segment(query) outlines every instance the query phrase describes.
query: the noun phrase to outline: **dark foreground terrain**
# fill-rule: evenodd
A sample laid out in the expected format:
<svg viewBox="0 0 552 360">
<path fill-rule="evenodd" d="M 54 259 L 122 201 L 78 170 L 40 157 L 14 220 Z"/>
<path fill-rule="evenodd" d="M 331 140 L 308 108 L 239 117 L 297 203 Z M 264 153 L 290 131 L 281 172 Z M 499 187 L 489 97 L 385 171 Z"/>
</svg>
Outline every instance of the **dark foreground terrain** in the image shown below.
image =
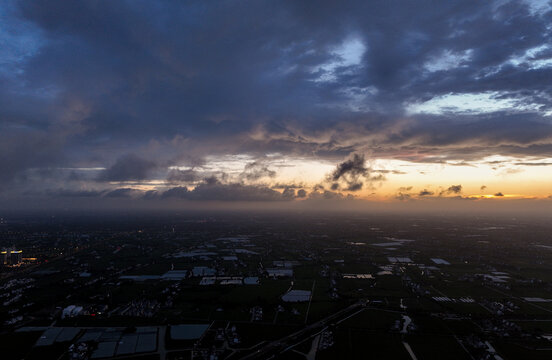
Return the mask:
<svg viewBox="0 0 552 360">
<path fill-rule="evenodd" d="M 552 359 L 552 224 L 546 219 L 479 216 L 328 214 L 255 214 L 231 213 L 106 216 L 4 217 L 0 226 L 0 244 L 3 249 L 22 250 L 21 258 L 4 262 L 0 280 L 1 359 L 217 359 Z"/>
</svg>

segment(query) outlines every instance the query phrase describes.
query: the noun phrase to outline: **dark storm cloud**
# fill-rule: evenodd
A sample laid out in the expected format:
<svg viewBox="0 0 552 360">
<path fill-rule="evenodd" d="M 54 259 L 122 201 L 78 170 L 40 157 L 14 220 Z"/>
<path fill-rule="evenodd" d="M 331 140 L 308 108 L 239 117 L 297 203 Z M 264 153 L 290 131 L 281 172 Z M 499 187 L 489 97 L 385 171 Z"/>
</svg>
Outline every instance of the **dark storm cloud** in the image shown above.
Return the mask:
<svg viewBox="0 0 552 360">
<path fill-rule="evenodd" d="M 221 179 L 215 176 L 209 176 L 203 178 L 199 184 L 190 190 L 187 187 L 181 186 L 170 188 L 162 192 L 158 192 L 150 195 L 150 198 L 165 199 L 175 199 L 199 201 L 281 201 L 292 200 L 296 198 L 295 189 L 290 187 L 285 187 L 281 193 L 265 185 L 251 185 L 240 182 L 226 182 L 225 176 Z"/>
<path fill-rule="evenodd" d="M 339 192 L 338 192 L 326 190 L 321 192 L 319 191 L 314 191 L 309 194 L 308 197 L 309 200 L 349 200 L 355 198 L 351 195 L 347 195 L 347 196 Z"/>
<path fill-rule="evenodd" d="M 161 197 L 164 198 L 171 198 L 186 199 L 189 195 L 190 191 L 185 187 L 176 187 L 169 189 L 162 193 Z M 154 194 L 151 194 L 152 197 L 158 193 Z"/>
<path fill-rule="evenodd" d="M 259 160 L 246 164 L 244 170 L 240 176 L 241 177 L 249 181 L 255 181 L 265 177 L 273 178 L 277 175 L 276 171 L 269 169 L 267 165 L 262 160 Z"/>
<path fill-rule="evenodd" d="M 50 137 L 44 132 L 25 129 L 3 129 L 0 125 L 0 184 L 4 184 L 13 185 L 12 182 L 17 176 L 21 180 L 25 180 L 24 172 L 29 169 L 41 166 L 50 166 L 64 157 L 63 151 L 60 140 L 56 136 Z M 3 121 L 0 115 L 0 123 Z"/>
<path fill-rule="evenodd" d="M 246 185 L 238 183 L 223 184 L 221 183 L 204 183 L 199 185 L 192 190 L 188 190 L 183 187 L 172 188 L 164 192 L 161 196 L 164 198 L 174 198 L 198 201 L 282 201 L 294 199 L 293 189 L 284 192 L 283 194 L 264 186 L 258 185 Z"/>
<path fill-rule="evenodd" d="M 291 188 L 286 188 L 282 193 L 282 198 L 291 200 L 292 199 L 296 198 L 295 189 Z"/>
<path fill-rule="evenodd" d="M 552 12 L 549 7 L 534 12 L 527 1 L 484 2 L 469 0 L 458 2 L 353 1 L 344 6 L 326 0 L 313 5 L 305 1 L 212 2 L 34 1 L 5 2 L 1 5 L 3 11 L 0 55 L 3 67 L 0 71 L 0 183 L 12 185 L 17 177 L 19 186 L 31 181 L 23 176 L 28 169 L 37 167 L 76 166 L 108 167 L 99 177 L 104 181 L 142 180 L 152 176 L 157 164 L 183 165 L 184 156 L 200 160 L 209 155 L 248 153 L 260 156 L 275 152 L 285 155 L 306 155 L 339 160 L 353 153 L 366 153 L 372 158 L 393 158 L 416 162 L 469 161 L 490 155 L 529 156 L 536 158 L 552 157 L 552 127 L 545 113 L 552 110 L 552 66 L 546 65 L 550 58 Z M 511 107 L 488 113 L 444 111 L 435 115 L 407 114 L 407 106 L 452 94 L 475 94 L 490 93 L 497 99 L 510 101 Z M 338 176 L 342 189 L 357 190 L 367 184 L 353 179 L 365 177 L 362 166 Z M 259 166 L 243 175 L 249 181 L 271 176 L 273 170 Z M 168 182 L 202 181 L 191 174 L 172 172 Z M 28 185 L 40 187 L 40 180 Z M 128 153 L 141 154 L 126 159 Z M 343 182 L 343 175 L 354 180 Z"/>
<path fill-rule="evenodd" d="M 145 191 L 126 187 L 103 191 L 87 190 L 75 191 L 62 189 L 56 190 L 49 190 L 41 193 L 37 192 L 29 193 L 25 195 L 52 198 L 95 199 L 97 203 L 102 199 L 130 199 L 134 201 L 141 200 L 151 203 L 159 201 L 164 201 L 221 202 L 288 202 L 296 199 L 319 200 L 346 200 L 351 199 L 355 197 L 332 191 L 314 191 L 309 194 L 303 189 L 297 191 L 293 188 L 285 188 L 281 193 L 263 185 L 249 185 L 241 183 L 223 183 L 213 178 L 209 178 L 191 190 L 183 186 L 177 186 L 160 191 L 154 190 Z"/>
<path fill-rule="evenodd" d="M 364 176 L 368 173 L 368 168 L 365 167 L 365 160 L 364 155 L 358 154 L 353 154 L 352 158 L 345 161 L 337 165 L 335 170 L 331 173 L 330 177 L 332 181 L 337 181 L 347 176 L 357 177 Z"/>
<path fill-rule="evenodd" d="M 103 191 L 89 190 L 68 190 L 60 189 L 58 190 L 51 191 L 46 191 L 46 195 L 52 197 L 58 197 L 79 198 L 94 198 L 102 196 L 104 193 Z"/>
<path fill-rule="evenodd" d="M 148 178 L 149 174 L 158 166 L 153 161 L 147 160 L 134 155 L 126 155 L 116 160 L 116 161 L 113 165 L 105 170 L 99 175 L 98 179 L 102 181 L 118 181 L 141 180 Z"/>
<path fill-rule="evenodd" d="M 119 188 L 114 190 L 113 190 L 106 193 L 102 196 L 109 198 L 127 198 L 131 197 L 136 194 L 140 194 L 141 192 L 137 190 L 135 190 L 131 188 Z"/>
<path fill-rule="evenodd" d="M 196 171 L 192 169 L 188 169 L 184 170 L 173 169 L 168 173 L 167 178 L 167 182 L 172 183 L 182 183 L 180 182 L 192 183 L 198 181 L 202 178 L 200 174 Z"/>
<path fill-rule="evenodd" d="M 341 188 L 340 182 L 344 184 L 344 190 L 349 191 L 356 191 L 361 190 L 364 184 L 363 179 L 370 182 L 375 181 L 381 181 L 385 179 L 382 174 L 376 175 L 371 175 L 372 170 L 366 166 L 366 161 L 364 155 L 354 153 L 352 157 L 337 165 L 335 170 L 328 176 L 328 180 L 332 182 L 331 190 L 337 190 Z"/>
</svg>

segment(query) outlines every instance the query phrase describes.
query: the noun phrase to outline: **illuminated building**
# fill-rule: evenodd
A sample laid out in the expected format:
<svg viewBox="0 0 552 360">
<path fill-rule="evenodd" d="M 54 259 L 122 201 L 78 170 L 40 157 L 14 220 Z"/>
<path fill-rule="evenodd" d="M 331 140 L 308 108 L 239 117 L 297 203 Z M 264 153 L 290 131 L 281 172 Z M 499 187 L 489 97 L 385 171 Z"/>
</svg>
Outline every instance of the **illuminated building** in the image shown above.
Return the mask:
<svg viewBox="0 0 552 360">
<path fill-rule="evenodd" d="M 20 250 L 10 249 L 6 249 L 0 252 L 0 260 L 3 265 L 17 265 L 21 263 L 22 261 L 22 251 Z"/>
</svg>

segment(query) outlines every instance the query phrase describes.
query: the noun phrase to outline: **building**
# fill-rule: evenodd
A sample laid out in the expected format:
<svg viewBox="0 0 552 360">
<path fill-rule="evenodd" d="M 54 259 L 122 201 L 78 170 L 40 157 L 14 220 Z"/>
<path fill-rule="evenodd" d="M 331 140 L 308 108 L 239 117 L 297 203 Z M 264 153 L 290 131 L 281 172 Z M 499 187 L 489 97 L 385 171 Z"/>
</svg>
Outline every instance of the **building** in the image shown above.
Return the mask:
<svg viewBox="0 0 552 360">
<path fill-rule="evenodd" d="M 292 277 L 293 275 L 293 270 L 289 268 L 267 268 L 266 271 L 269 277 Z"/>
<path fill-rule="evenodd" d="M 17 265 L 21 263 L 22 261 L 22 251 L 20 250 L 16 250 L 13 248 L 9 249 L 5 249 L 0 252 L 0 260 L 3 265 Z"/>
<path fill-rule="evenodd" d="M 70 305 L 63 309 L 61 317 L 63 319 L 70 317 L 74 317 L 79 315 L 82 314 L 83 310 L 83 308 L 82 306 Z"/>
<path fill-rule="evenodd" d="M 259 278 L 257 277 L 246 277 L 243 279 L 243 283 L 247 285 L 259 285 Z"/>
<path fill-rule="evenodd" d="M 193 277 L 213 276 L 217 275 L 216 274 L 216 270 L 208 267 L 202 266 L 197 266 L 192 269 L 192 273 Z"/>
<path fill-rule="evenodd" d="M 311 291 L 305 290 L 291 290 L 282 296 L 282 300 L 285 302 L 306 302 L 310 300 L 311 296 Z"/>
<path fill-rule="evenodd" d="M 167 280 L 180 281 L 188 277 L 188 270 L 170 270 L 161 276 L 162 280 Z"/>
</svg>

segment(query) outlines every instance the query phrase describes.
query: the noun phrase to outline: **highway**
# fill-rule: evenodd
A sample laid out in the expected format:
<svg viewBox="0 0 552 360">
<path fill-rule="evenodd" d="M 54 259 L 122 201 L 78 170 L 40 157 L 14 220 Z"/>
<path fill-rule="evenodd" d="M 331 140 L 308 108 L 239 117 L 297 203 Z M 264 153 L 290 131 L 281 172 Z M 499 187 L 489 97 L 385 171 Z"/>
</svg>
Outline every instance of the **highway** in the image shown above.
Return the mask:
<svg viewBox="0 0 552 360">
<path fill-rule="evenodd" d="M 285 351 L 289 346 L 295 344 L 304 340 L 308 337 L 318 332 L 325 327 L 350 316 L 351 313 L 359 308 L 364 306 L 364 301 L 359 301 L 327 317 L 285 337 L 266 344 L 253 353 L 240 357 L 236 357 L 243 360 L 264 359 L 271 359 Z"/>
</svg>

